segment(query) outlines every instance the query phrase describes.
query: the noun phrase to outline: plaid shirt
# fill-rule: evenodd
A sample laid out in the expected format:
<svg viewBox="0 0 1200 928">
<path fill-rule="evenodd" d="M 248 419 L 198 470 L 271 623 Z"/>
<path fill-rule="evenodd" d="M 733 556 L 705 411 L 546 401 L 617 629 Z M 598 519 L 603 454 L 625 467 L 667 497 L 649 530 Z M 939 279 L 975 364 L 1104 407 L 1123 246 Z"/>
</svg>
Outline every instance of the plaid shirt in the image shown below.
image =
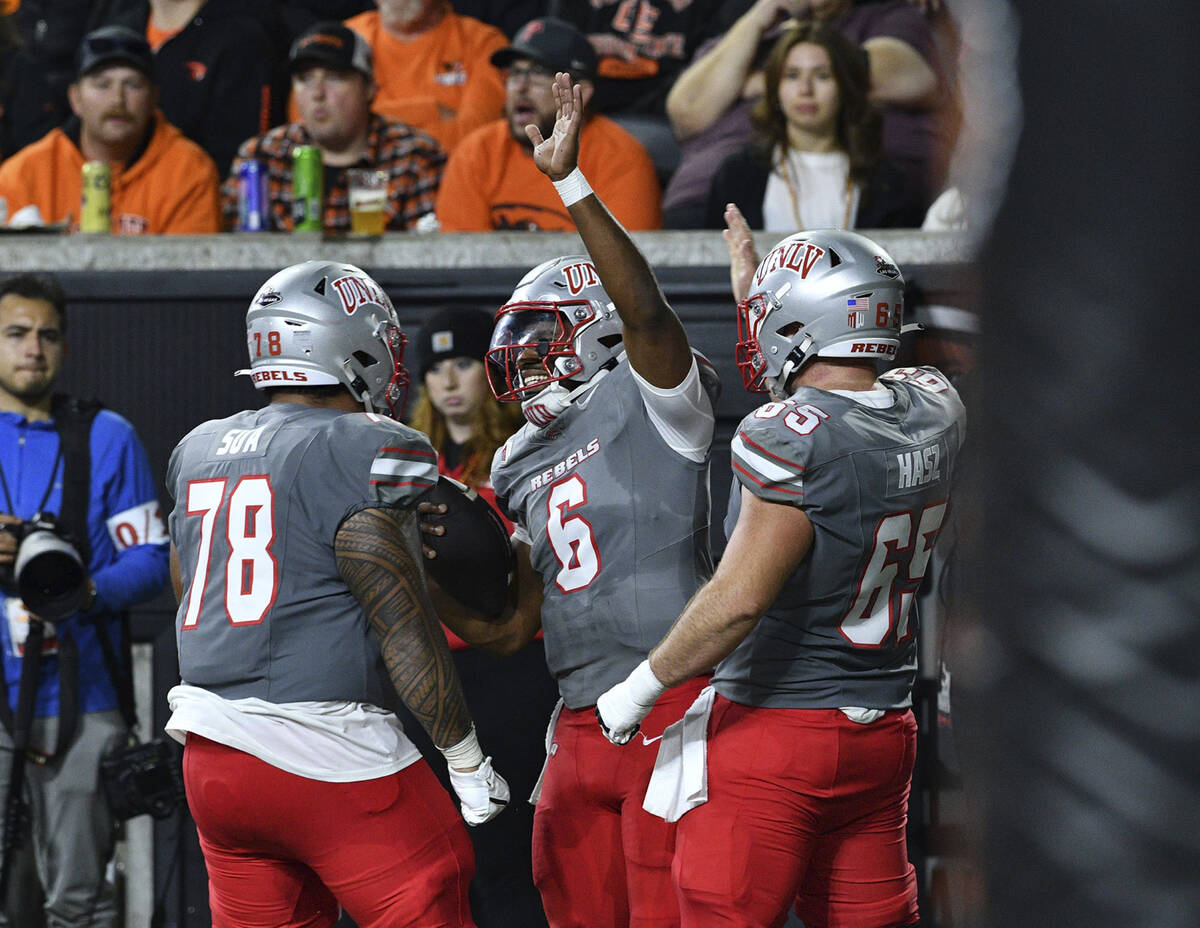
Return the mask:
<svg viewBox="0 0 1200 928">
<path fill-rule="evenodd" d="M 386 227 L 390 231 L 411 229 L 421 216 L 433 211 L 446 157 L 445 152 L 434 139 L 402 122 L 370 114 L 366 154 L 354 165 L 325 170 L 323 224 L 325 231 L 349 232 L 350 226 L 346 169 L 352 167 L 376 168 L 389 172 Z M 279 126 L 260 136 L 249 139 L 241 145 L 222 188 L 222 208 L 225 227 L 232 231 L 238 226 L 239 173 L 243 161 L 258 160 L 267 171 L 270 214 L 267 225 L 270 230 L 292 231 L 294 226 L 292 214 L 292 154 L 297 146 L 314 144 L 304 127 L 298 122 Z"/>
</svg>

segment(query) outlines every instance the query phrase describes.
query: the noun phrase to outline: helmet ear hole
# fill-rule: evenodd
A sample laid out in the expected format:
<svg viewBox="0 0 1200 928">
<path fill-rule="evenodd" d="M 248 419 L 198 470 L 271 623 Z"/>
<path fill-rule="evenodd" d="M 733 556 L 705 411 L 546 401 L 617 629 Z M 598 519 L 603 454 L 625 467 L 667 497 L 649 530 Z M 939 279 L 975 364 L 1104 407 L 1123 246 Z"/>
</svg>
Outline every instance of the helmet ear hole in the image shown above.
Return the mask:
<svg viewBox="0 0 1200 928">
<path fill-rule="evenodd" d="M 357 350 L 353 352 L 353 356 L 360 365 L 365 368 L 378 363 L 378 359 L 372 355 L 362 350 Z"/>
<path fill-rule="evenodd" d="M 596 340 L 606 348 L 610 349 L 623 341 L 623 335 L 615 333 L 600 337 Z"/>
</svg>

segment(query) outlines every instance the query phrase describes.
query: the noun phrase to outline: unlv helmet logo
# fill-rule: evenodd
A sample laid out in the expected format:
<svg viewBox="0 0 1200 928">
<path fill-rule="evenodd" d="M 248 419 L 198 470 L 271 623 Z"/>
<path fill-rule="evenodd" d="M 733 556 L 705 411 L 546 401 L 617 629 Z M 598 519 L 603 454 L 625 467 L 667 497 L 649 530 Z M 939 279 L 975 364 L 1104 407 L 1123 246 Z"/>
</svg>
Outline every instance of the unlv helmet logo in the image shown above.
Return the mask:
<svg viewBox="0 0 1200 928">
<path fill-rule="evenodd" d="M 581 262 L 581 263 L 564 266 L 562 270 L 569 292 L 573 295 L 578 295 L 585 287 L 595 285 L 599 282 L 598 276 L 594 265 L 589 262 Z"/>
<path fill-rule="evenodd" d="M 387 296 L 371 281 L 355 275 L 349 275 L 333 280 L 332 285 L 341 300 L 342 306 L 347 315 L 352 315 L 359 306 L 369 303 L 382 305 L 386 307 L 390 305 Z"/>
<path fill-rule="evenodd" d="M 786 242 L 775 249 L 760 263 L 754 278 L 754 285 L 758 287 L 769 273 L 784 268 L 799 272 L 801 279 L 806 278 L 819 258 L 826 252 L 820 247 L 804 241 Z"/>
</svg>

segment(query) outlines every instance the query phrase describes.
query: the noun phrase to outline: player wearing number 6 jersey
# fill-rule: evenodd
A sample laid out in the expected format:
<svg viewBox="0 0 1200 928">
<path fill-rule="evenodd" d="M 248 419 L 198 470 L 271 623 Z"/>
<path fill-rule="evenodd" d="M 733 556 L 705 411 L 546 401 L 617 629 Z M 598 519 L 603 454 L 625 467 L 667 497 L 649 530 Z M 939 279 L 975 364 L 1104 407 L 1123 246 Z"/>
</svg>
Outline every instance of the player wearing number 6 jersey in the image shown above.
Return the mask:
<svg viewBox="0 0 1200 928">
<path fill-rule="evenodd" d="M 815 231 L 786 238 L 759 264 L 739 313 L 738 362 L 749 390 L 770 392 L 774 400 L 745 417 L 732 444 L 733 469 L 741 492 L 730 512 L 731 535 L 720 566 L 647 659 L 629 677 L 600 697 L 597 715 L 609 739 L 623 744 L 659 695 L 719 660 L 712 686 L 664 740 L 646 806 L 679 823 L 674 871 L 684 926 L 782 924 L 792 903 L 807 928 L 887 928 L 917 923 L 916 881 L 905 851 L 906 809 L 915 752 L 915 723 L 910 709 L 915 670 L 915 616 L 910 608 L 948 507 L 950 485 L 964 426 L 964 410 L 952 385 L 933 368 L 899 368 L 877 377 L 876 359 L 893 357 L 899 343 L 904 281 L 884 249 L 855 233 Z"/>
<path fill-rule="evenodd" d="M 464 818 L 476 825 L 496 815 L 508 800 L 508 787 L 481 752 L 424 580 L 416 522 L 417 499 L 437 481 L 437 457 L 425 436 L 397 422 L 408 377 L 401 361 L 404 340 L 389 298 L 374 280 L 352 265 L 313 261 L 282 270 L 261 287 L 246 315 L 251 378 L 271 394 L 268 406 L 200 425 L 173 452 L 166 482 L 177 503 L 170 518 L 173 577 L 180 603 L 176 628 L 182 684 L 171 690 L 168 732 L 185 743 L 185 785 L 207 864 L 214 925 L 332 926 L 342 905 L 361 927 L 473 925 L 466 896 L 474 864 L 469 840 L 448 796 L 384 703 L 382 671 L 446 757 Z"/>
<path fill-rule="evenodd" d="M 533 875 L 551 926 L 665 928 L 679 923 L 670 877 L 675 828 L 641 810 L 641 801 L 656 753 L 652 743 L 622 750 L 606 742 L 594 724 L 595 698 L 636 666 L 710 572 L 708 468 L 718 382 L 710 364 L 696 357 L 643 256 L 598 198 L 589 192 L 562 196 L 590 254 L 547 261 L 529 272 L 497 316 L 486 364 L 494 391 L 502 401 L 522 402 L 528 423 L 495 453 L 491 477 L 498 498 L 518 527 L 513 538 L 520 563 L 516 617 L 533 617 L 522 631 L 531 635 L 540 614 L 548 664 L 563 698 L 548 731 L 548 755 L 536 802 L 533 845 Z M 537 165 L 555 181 L 573 173 L 582 105 L 563 74 L 558 76 L 559 111 L 552 139 L 534 138 Z M 695 678 L 657 708 L 645 723 L 653 735 L 677 718 L 705 683 Z M 481 634 L 496 636 L 504 628 L 479 624 Z"/>
</svg>

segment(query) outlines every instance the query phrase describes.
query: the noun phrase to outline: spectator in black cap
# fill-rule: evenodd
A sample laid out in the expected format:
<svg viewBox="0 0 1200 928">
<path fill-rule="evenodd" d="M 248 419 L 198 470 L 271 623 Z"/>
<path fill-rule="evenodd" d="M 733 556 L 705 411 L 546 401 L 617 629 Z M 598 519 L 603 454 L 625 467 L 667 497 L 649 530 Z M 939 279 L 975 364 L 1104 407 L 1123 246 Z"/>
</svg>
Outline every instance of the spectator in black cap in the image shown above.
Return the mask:
<svg viewBox="0 0 1200 928">
<path fill-rule="evenodd" d="M 441 472 L 478 489 L 492 501 L 489 479 L 492 456 L 497 448 L 524 421 L 519 412 L 495 400 L 488 385 L 483 363 L 489 344 L 493 322 L 491 314 L 480 308 L 447 306 L 437 310 L 425 321 L 416 338 L 420 392 L 413 416 L 414 426 L 427 434 L 439 455 Z"/>
<path fill-rule="evenodd" d="M 585 105 L 592 95 L 597 56 L 584 35 L 568 23 L 549 16 L 530 21 L 520 29 L 510 45 L 493 53 L 490 61 L 505 75 L 505 117 L 476 130 L 459 144 L 448 163 L 436 212 L 442 231 L 485 231 L 500 229 L 574 230 L 575 226 L 548 178 L 537 169 L 525 127 L 533 123 L 547 136 L 552 130 L 557 110 L 551 85 L 556 71 L 568 72 L 582 87 Z M 590 115 L 581 133 L 581 169 L 617 219 L 628 229 L 640 230 L 660 228 L 660 191 L 653 163 L 640 143 L 612 120 L 600 115 Z"/>
<path fill-rule="evenodd" d="M 219 230 L 218 174 L 211 158 L 158 112 L 153 57 L 144 36 L 122 26 L 106 26 L 85 35 L 77 54 L 76 78 L 67 91 L 74 117 L 6 160 L 0 168 L 0 222 L 30 225 L 59 224 L 76 229 L 81 215 L 82 169 L 85 162 L 100 161 L 110 165 L 111 231 L 116 234 L 210 234 Z"/>
<path fill-rule="evenodd" d="M 503 766 L 514 797 L 508 809 L 484 828 L 470 829 L 477 869 L 470 888 L 471 909 L 480 928 L 535 928 L 546 925 L 541 899 L 533 884 L 531 859 L 533 807 L 523 799 L 532 793 L 544 758 L 545 720 L 557 701 L 557 688 L 547 669 L 541 637 L 513 655 L 501 659 L 473 648 L 447 629 L 446 634 L 478 734 L 486 740 L 498 766 Z M 444 306 L 433 311 L 415 337 L 419 393 L 410 424 L 426 434 L 439 456 L 439 472 L 468 484 L 498 510 L 489 477 L 493 454 L 524 421 L 518 404 L 499 404 L 489 387 L 483 366 L 493 327 L 492 313 L 473 306 Z M 398 709 L 406 729 L 439 776 L 448 783 L 443 757 L 423 735 L 423 729 Z"/>
<path fill-rule="evenodd" d="M 266 14 L 243 0 L 143 0 L 109 21 L 125 25 L 146 36 L 152 48 L 161 109 L 172 123 L 209 153 L 224 178 L 239 144 L 248 136 L 264 131 L 284 118 L 277 66 L 287 48 L 272 41 Z"/>
<path fill-rule="evenodd" d="M 238 175 L 243 161 L 260 161 L 268 179 L 268 208 L 265 229 L 290 232 L 294 227 L 292 185 L 293 150 L 298 146 L 314 146 L 320 149 L 324 171 L 323 225 L 326 232 L 347 232 L 350 228 L 347 169 L 354 168 L 374 169 L 388 173 L 385 227 L 389 230 L 413 229 L 424 215 L 432 213 L 446 153 L 433 138 L 407 124 L 372 113 L 371 104 L 376 92 L 371 48 L 359 34 L 335 21 L 317 23 L 296 38 L 289 55 L 293 99 L 300 118 L 242 142 L 222 190 L 222 202 L 227 228 L 234 228 L 238 218 Z"/>
</svg>

